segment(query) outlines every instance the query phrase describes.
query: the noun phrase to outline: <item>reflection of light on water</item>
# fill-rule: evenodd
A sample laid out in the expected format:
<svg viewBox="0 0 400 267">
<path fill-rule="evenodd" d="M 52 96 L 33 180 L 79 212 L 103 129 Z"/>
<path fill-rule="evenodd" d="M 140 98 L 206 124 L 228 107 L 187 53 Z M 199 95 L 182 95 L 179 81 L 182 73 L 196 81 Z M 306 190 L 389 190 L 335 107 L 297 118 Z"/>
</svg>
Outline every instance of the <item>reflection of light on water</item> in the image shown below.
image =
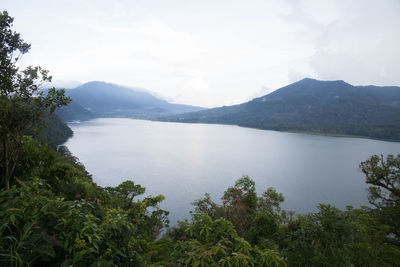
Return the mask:
<svg viewBox="0 0 400 267">
<path fill-rule="evenodd" d="M 256 189 L 260 194 L 270 186 L 274 187 L 285 196 L 284 208 L 304 212 L 315 210 L 319 202 L 331 203 L 343 209 L 347 205 L 359 206 L 367 203 L 364 179 L 358 169 L 358 164 L 373 154 L 396 154 L 400 149 L 400 143 L 386 142 L 366 139 L 327 137 L 259 130 L 223 125 L 191 124 L 169 123 L 127 119 L 98 119 L 71 124 L 75 136 L 65 144 L 85 165 L 92 174 L 95 182 L 102 186 L 115 186 L 128 179 L 147 188 L 145 196 L 162 194 L 167 198 L 161 204 L 162 208 L 170 211 L 171 224 L 189 217 L 189 211 L 193 209 L 190 203 L 209 192 L 214 200 L 218 202 L 224 191 L 243 175 L 248 174 L 256 183 Z"/>
</svg>

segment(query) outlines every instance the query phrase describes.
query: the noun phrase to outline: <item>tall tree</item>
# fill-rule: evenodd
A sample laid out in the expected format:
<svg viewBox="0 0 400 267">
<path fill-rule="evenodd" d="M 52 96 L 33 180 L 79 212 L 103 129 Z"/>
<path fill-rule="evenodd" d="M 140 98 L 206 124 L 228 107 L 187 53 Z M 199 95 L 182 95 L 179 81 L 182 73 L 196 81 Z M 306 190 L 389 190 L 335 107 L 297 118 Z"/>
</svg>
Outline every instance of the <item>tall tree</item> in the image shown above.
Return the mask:
<svg viewBox="0 0 400 267">
<path fill-rule="evenodd" d="M 54 112 L 57 107 L 68 104 L 70 100 L 65 94 L 64 90 L 49 89 L 46 95 L 39 91 L 42 85 L 47 82 L 51 82 L 51 76 L 49 76 L 49 71 L 45 70 L 38 66 L 30 66 L 21 71 L 18 66 L 23 55 L 29 51 L 30 47 L 20 36 L 20 34 L 12 30 L 13 18 L 9 16 L 7 11 L 0 12 L 0 119 L 1 165 L 3 182 L 6 188 L 10 189 L 10 184 L 19 156 L 23 141 L 23 137 L 26 132 L 33 129 L 39 129 L 44 123 L 44 117 Z"/>
</svg>

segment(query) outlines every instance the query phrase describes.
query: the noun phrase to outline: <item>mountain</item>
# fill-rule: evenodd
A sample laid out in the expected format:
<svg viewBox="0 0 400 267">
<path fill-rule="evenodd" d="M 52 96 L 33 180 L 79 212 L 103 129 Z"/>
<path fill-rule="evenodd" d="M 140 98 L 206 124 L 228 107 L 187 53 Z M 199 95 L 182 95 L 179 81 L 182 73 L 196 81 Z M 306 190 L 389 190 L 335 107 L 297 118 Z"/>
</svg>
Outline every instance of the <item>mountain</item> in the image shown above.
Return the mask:
<svg viewBox="0 0 400 267">
<path fill-rule="evenodd" d="M 74 89 L 67 89 L 66 94 L 72 98 L 72 102 L 69 106 L 61 108 L 58 114 L 65 120 L 89 119 L 95 117 L 125 117 L 149 119 L 161 116 L 176 114 L 181 113 L 198 111 L 204 108 L 179 104 L 172 104 L 138 88 L 129 88 L 109 83 L 94 81 L 83 84 Z"/>
<path fill-rule="evenodd" d="M 96 117 L 96 115 L 91 112 L 80 105 L 77 101 L 73 100 L 72 99 L 71 103 L 67 106 L 60 107 L 56 112 L 59 117 L 64 121 L 65 121 L 88 120 Z"/>
<path fill-rule="evenodd" d="M 160 118 L 163 121 L 212 123 L 231 124 L 247 127 L 284 131 L 306 132 L 319 134 L 360 136 L 381 139 L 400 140 L 400 87 L 354 86 L 342 81 L 322 81 L 306 78 L 277 90 L 269 94 L 238 105 L 221 107 L 185 114 Z"/>
</svg>

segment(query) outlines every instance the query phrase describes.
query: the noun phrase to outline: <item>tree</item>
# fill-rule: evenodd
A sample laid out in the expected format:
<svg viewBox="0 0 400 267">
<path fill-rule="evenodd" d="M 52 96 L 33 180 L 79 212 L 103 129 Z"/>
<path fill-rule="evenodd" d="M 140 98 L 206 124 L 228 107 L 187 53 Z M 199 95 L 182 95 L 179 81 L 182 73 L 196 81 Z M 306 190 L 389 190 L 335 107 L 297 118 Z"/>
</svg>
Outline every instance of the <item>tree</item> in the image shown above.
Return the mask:
<svg viewBox="0 0 400 267">
<path fill-rule="evenodd" d="M 162 195 L 145 197 L 141 200 L 137 200 L 136 197 L 145 193 L 145 188 L 128 180 L 115 187 L 107 187 L 106 192 L 110 195 L 109 203 L 114 209 L 126 211 L 131 221 L 135 223 L 135 233 L 137 237 L 150 237 L 153 241 L 158 237 L 163 227 L 168 225 L 169 221 L 167 217 L 169 212 L 159 208 L 159 204 L 166 198 Z"/>
<path fill-rule="evenodd" d="M 381 156 L 374 155 L 368 160 L 360 164 L 360 168 L 366 177 L 366 183 L 371 185 L 368 189 L 368 193 L 369 202 L 377 208 L 373 211 L 382 223 L 391 226 L 394 239 L 393 241 L 400 246 L 400 155 L 394 156 L 389 154 L 385 159 L 382 154 Z"/>
<path fill-rule="evenodd" d="M 195 207 L 195 213 L 205 213 L 213 219 L 223 218 L 230 221 L 234 226 L 239 236 L 243 237 L 252 245 L 256 245 L 263 248 L 269 247 L 278 237 L 278 231 L 282 216 L 280 205 L 284 200 L 283 195 L 270 186 L 259 198 L 255 189 L 255 182 L 248 176 L 243 176 L 235 182 L 234 186 L 228 188 L 224 193 L 222 200 L 223 205 L 219 205 L 212 201 L 209 194 L 205 194 L 205 197 L 197 200 L 192 203 Z"/>
<path fill-rule="evenodd" d="M 360 168 L 366 177 L 366 183 L 371 185 L 368 190 L 370 195 L 368 196 L 370 203 L 377 207 L 381 207 L 391 205 L 400 205 L 400 154 L 396 158 L 392 155 L 388 155 L 385 161 L 383 155 L 379 156 L 375 155 L 368 160 L 360 164 Z"/>
<path fill-rule="evenodd" d="M 271 249 L 261 249 L 256 246 L 252 246 L 243 238 L 238 235 L 233 224 L 228 220 L 221 218 L 213 220 L 210 216 L 204 213 L 194 213 L 192 219 L 192 223 L 186 228 L 184 238 L 176 242 L 171 257 L 177 262 L 177 266 L 277 266 L 286 266 L 285 262 L 277 252 Z"/>
<path fill-rule="evenodd" d="M 287 261 L 289 266 L 398 266 L 398 261 L 400 254 L 399 248 L 394 245 L 386 242 L 389 231 L 388 227 L 382 224 L 375 218 L 371 217 L 368 208 L 363 208 L 355 209 L 349 206 L 343 211 L 336 208 L 330 205 L 320 204 L 317 212 L 302 215 L 298 215 L 296 219 L 291 221 L 285 228 L 284 246 L 281 248 L 280 252 Z"/>
<path fill-rule="evenodd" d="M 41 86 L 47 82 L 51 82 L 52 77 L 49 75 L 49 71 L 45 70 L 38 66 L 30 66 L 20 72 L 18 65 L 23 55 L 29 51 L 30 45 L 25 42 L 21 38 L 19 33 L 12 31 L 13 18 L 8 15 L 7 11 L 0 12 L 0 119 L 1 163 L 3 182 L 8 190 L 10 187 L 10 182 L 17 164 L 23 141 L 23 137 L 28 131 L 37 130 L 44 124 L 44 118 L 55 111 L 57 107 L 68 104 L 70 100 L 65 94 L 64 90 L 49 89 L 46 95 L 40 91 Z"/>
</svg>

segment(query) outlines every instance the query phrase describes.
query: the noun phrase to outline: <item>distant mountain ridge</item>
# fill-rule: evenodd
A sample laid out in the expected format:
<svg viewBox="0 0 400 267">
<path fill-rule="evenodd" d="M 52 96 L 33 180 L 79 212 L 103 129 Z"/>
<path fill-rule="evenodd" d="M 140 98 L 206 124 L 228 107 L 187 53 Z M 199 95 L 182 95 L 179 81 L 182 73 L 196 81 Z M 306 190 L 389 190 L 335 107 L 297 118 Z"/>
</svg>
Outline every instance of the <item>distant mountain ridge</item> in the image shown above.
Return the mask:
<svg viewBox="0 0 400 267">
<path fill-rule="evenodd" d="M 61 108 L 57 114 L 66 121 L 88 119 L 98 117 L 123 117 L 147 119 L 168 115 L 202 110 L 203 108 L 194 106 L 179 104 L 173 104 L 156 97 L 149 93 L 137 88 L 129 88 L 106 82 L 92 81 L 79 86 L 74 89 L 67 89 L 66 94 L 72 98 L 72 102 L 69 106 Z"/>
<path fill-rule="evenodd" d="M 159 118 L 163 121 L 207 123 L 232 124 L 247 127 L 284 131 L 306 132 L 319 134 L 360 136 L 381 139 L 400 140 L 400 87 L 390 86 L 381 87 L 375 86 L 354 86 L 342 81 L 323 81 L 307 78 L 276 90 L 269 94 L 238 105 L 221 107 L 190 113 Z"/>
</svg>

